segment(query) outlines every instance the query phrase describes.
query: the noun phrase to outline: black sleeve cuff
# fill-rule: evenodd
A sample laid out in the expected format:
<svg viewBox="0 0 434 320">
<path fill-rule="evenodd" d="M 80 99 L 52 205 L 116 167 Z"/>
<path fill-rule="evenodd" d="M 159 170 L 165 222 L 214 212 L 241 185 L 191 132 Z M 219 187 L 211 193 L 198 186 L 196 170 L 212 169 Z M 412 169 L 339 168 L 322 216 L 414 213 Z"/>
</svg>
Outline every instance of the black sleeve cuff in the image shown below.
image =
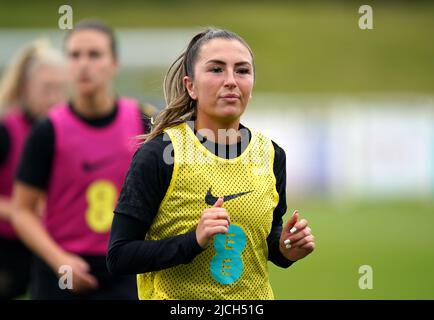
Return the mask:
<svg viewBox="0 0 434 320">
<path fill-rule="evenodd" d="M 281 227 L 276 227 L 270 234 L 267 240 L 268 248 L 268 260 L 275 264 L 275 265 L 283 268 L 287 268 L 292 265 L 295 261 L 288 260 L 287 258 L 283 256 L 280 250 L 279 246 Z"/>
<path fill-rule="evenodd" d="M 282 268 L 287 268 L 289 267 L 297 261 L 292 261 L 283 256 L 279 248 L 279 243 L 278 241 L 273 243 L 273 248 L 270 248 L 268 249 L 273 251 L 273 254 L 272 254 L 268 256 L 272 257 L 272 262 L 276 265 Z"/>
</svg>

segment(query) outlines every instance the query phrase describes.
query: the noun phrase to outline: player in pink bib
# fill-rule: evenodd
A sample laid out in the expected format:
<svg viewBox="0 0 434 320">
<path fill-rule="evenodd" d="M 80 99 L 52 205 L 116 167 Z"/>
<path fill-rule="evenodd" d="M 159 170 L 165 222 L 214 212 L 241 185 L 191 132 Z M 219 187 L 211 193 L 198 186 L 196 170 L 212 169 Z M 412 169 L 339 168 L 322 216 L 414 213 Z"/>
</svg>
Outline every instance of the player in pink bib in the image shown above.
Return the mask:
<svg viewBox="0 0 434 320">
<path fill-rule="evenodd" d="M 2 144 L 3 149 L 7 139 L 8 147 L 8 152 L 2 152 L 3 155 L 0 168 L 0 190 L 2 206 L 4 208 L 11 205 L 10 200 L 15 172 L 19 161 L 24 142 L 30 130 L 32 123 L 31 118 L 24 113 L 25 112 L 18 107 L 14 107 L 13 110 L 8 112 L 1 121 L 1 129 L 3 133 Z M 16 239 L 17 237 L 15 231 L 7 218 L 11 210 L 4 209 L 2 212 L 3 219 L 0 220 L 0 236 L 4 239 Z"/>
<path fill-rule="evenodd" d="M 122 98 L 118 100 L 117 113 L 115 119 L 105 126 L 96 128 L 87 124 L 77 117 L 68 106 L 61 106 L 48 115 L 54 128 L 55 138 L 54 154 L 51 173 L 47 191 L 47 210 L 44 220 L 45 225 L 52 238 L 66 251 L 84 255 L 106 255 L 109 232 L 113 215 L 113 208 L 119 192 L 135 146 L 135 136 L 143 132 L 143 122 L 141 118 L 141 111 L 136 101 L 129 99 Z"/>
<path fill-rule="evenodd" d="M 13 187 L 13 181 L 20 158 L 25 140 L 34 122 L 46 114 L 51 105 L 64 101 L 66 92 L 66 75 L 63 64 L 61 53 L 53 49 L 47 41 L 37 40 L 21 50 L 7 68 L 4 74 L 0 88 L 0 114 L 4 114 L 0 117 L 0 300 L 12 299 L 27 292 L 30 272 L 31 254 L 18 238 L 15 231 L 10 222 L 13 211 L 11 196 Z M 43 206 L 42 200 L 39 205 L 41 210 Z"/>
<path fill-rule="evenodd" d="M 17 176 L 14 198 L 18 207 L 13 221 L 19 235 L 37 256 L 33 269 L 31 294 L 33 299 L 137 299 L 134 276 L 113 276 L 108 272 L 105 261 L 114 206 L 117 199 L 132 156 L 137 148 L 135 137 L 149 130 L 149 119 L 145 118 L 138 102 L 129 98 L 117 97 L 110 87 L 117 68 L 117 52 L 113 32 L 107 25 L 97 21 L 84 21 L 75 25 L 73 30 L 66 36 L 65 47 L 68 69 L 74 93 L 69 103 L 59 106 L 50 112 L 47 118 L 37 125 L 27 141 Z M 41 220 L 35 213 L 35 201 L 46 196 L 46 212 Z"/>
</svg>

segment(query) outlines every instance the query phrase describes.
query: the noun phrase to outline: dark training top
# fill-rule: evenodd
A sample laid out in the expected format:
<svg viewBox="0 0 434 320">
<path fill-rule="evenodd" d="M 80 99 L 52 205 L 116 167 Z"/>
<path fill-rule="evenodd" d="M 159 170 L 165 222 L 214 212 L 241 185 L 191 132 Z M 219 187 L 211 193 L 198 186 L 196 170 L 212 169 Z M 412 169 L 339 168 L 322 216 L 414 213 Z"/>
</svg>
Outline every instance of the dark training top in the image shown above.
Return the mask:
<svg viewBox="0 0 434 320">
<path fill-rule="evenodd" d="M 149 229 L 170 184 L 173 170 L 173 164 L 167 164 L 163 159 L 163 152 L 167 146 L 173 151 L 170 140 L 166 134 L 161 134 L 150 141 L 142 145 L 134 155 L 115 210 L 107 259 L 108 270 L 115 274 L 136 274 L 160 270 L 191 262 L 203 250 L 197 242 L 195 231 L 159 240 L 144 240 L 146 234 Z M 282 229 L 282 217 L 286 212 L 286 158 L 284 150 L 273 142 L 275 153 L 273 169 L 276 179 L 276 189 L 279 195 L 279 202 L 273 213 L 272 229 L 267 239 L 269 260 L 281 267 L 287 268 L 293 263 L 282 255 L 279 249 L 279 242 Z M 226 150 L 225 155 L 227 159 L 231 155 L 238 156 L 245 150 L 241 150 L 243 143 L 221 146 L 212 142 L 201 136 L 195 131 L 196 135 L 204 146 L 218 156 L 218 150 Z M 248 138 L 250 140 L 251 134 L 249 130 Z"/>
<path fill-rule="evenodd" d="M 3 124 L 0 123 L 0 166 L 5 163 L 10 149 L 10 137 L 8 132 L 6 128 Z"/>
</svg>

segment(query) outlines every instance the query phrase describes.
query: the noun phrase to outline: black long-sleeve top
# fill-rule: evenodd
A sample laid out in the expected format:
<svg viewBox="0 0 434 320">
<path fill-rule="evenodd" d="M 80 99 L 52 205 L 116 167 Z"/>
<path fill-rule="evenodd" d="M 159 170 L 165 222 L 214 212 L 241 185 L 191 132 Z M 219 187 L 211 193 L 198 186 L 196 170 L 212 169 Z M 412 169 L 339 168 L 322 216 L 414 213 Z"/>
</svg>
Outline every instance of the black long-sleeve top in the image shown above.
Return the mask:
<svg viewBox="0 0 434 320">
<path fill-rule="evenodd" d="M 161 134 L 150 141 L 142 145 L 134 155 L 116 207 L 111 233 L 107 258 L 107 264 L 109 271 L 115 274 L 136 274 L 160 270 L 182 264 L 186 264 L 192 261 L 203 250 L 196 241 L 195 231 L 159 240 L 144 240 L 146 234 L 149 229 L 170 184 L 173 170 L 173 164 L 167 164 L 163 159 L 163 151 L 172 143 L 168 137 Z M 286 200 L 286 158 L 284 150 L 273 142 L 275 153 L 273 168 L 276 179 L 276 189 L 279 194 L 279 202 L 273 213 L 272 229 L 267 239 L 269 260 L 278 266 L 288 268 L 293 262 L 285 258 L 279 250 L 279 241 L 282 229 L 282 218 L 287 209 Z M 235 155 L 239 156 L 247 144 L 239 142 L 238 144 L 223 146 L 219 146 L 196 133 L 202 144 L 217 155 L 219 150 L 226 150 L 225 156 Z M 252 136 L 249 131 L 248 139 Z"/>
</svg>

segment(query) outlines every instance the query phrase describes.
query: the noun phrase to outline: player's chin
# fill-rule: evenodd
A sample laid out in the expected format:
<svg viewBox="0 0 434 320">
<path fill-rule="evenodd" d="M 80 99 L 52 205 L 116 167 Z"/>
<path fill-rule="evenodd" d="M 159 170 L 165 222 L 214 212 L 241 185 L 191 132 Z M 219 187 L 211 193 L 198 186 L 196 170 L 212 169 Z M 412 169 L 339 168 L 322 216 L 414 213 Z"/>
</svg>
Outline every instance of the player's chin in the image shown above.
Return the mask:
<svg viewBox="0 0 434 320">
<path fill-rule="evenodd" d="M 246 108 L 239 104 L 227 104 L 223 106 L 222 106 L 220 110 L 219 115 L 220 117 L 230 121 L 240 118 L 243 113 L 245 109 Z"/>
</svg>

